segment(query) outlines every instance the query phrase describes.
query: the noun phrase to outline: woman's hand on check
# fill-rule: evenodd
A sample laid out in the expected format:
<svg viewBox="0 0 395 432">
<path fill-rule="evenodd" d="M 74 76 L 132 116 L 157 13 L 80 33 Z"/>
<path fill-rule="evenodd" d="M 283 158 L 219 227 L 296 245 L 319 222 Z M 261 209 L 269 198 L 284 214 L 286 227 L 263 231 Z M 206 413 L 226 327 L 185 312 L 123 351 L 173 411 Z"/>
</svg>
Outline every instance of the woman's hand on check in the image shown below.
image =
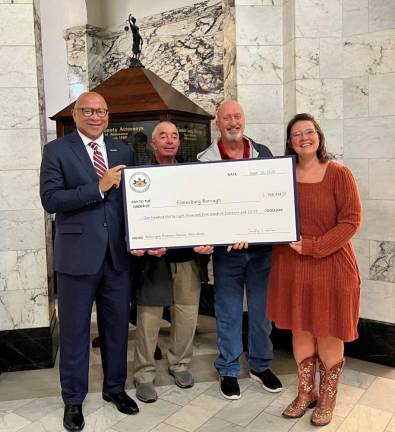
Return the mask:
<svg viewBox="0 0 395 432">
<path fill-rule="evenodd" d="M 299 241 L 289 243 L 289 246 L 295 251 L 299 254 L 302 254 L 303 247 L 302 246 L 302 242 L 303 240 L 301 235 Z"/>
</svg>

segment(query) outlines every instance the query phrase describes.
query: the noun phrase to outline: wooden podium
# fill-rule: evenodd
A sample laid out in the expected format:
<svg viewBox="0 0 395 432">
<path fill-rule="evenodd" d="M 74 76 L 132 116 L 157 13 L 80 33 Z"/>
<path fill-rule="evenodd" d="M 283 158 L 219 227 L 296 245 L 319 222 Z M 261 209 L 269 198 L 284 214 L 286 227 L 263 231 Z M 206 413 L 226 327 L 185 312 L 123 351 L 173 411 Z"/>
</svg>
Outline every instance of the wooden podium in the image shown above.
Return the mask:
<svg viewBox="0 0 395 432">
<path fill-rule="evenodd" d="M 149 70 L 142 68 L 130 68 L 119 71 L 92 90 L 98 92 L 106 99 L 110 113 L 109 126 L 105 134 L 131 145 L 135 152 L 136 163 L 142 165 L 152 162 L 151 137 L 154 127 L 160 121 L 169 120 L 176 125 L 180 133 L 181 144 L 180 153 L 185 161 L 196 161 L 196 154 L 206 148 L 211 143 L 210 122 L 214 117 L 204 110 Z M 74 102 L 50 118 L 56 121 L 57 136 L 61 137 L 74 129 L 74 123 L 71 114 Z"/>
</svg>

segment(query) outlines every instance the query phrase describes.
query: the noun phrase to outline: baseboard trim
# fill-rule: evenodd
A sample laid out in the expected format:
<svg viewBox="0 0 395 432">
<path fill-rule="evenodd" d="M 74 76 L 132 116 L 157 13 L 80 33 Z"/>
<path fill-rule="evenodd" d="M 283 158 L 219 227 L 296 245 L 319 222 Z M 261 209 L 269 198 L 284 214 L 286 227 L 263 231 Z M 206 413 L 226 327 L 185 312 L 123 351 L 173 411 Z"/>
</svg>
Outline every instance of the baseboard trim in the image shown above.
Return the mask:
<svg viewBox="0 0 395 432">
<path fill-rule="evenodd" d="M 53 368 L 58 348 L 58 325 L 55 313 L 50 326 L 45 327 L 0 331 L 0 371 L 5 372 L 49 368 Z"/>
</svg>

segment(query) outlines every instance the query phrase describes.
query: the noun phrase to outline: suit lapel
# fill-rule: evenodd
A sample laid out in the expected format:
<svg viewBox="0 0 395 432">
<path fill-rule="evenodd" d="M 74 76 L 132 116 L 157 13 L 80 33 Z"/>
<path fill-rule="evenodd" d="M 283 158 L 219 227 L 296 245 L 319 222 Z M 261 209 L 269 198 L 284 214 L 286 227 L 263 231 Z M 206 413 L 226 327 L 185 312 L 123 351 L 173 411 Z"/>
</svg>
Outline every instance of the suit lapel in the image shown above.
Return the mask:
<svg viewBox="0 0 395 432">
<path fill-rule="evenodd" d="M 76 131 L 71 134 L 70 147 L 73 152 L 74 152 L 81 162 L 83 167 L 89 175 L 93 180 L 97 180 L 97 175 L 94 167 L 87 151 L 77 131 Z"/>
</svg>

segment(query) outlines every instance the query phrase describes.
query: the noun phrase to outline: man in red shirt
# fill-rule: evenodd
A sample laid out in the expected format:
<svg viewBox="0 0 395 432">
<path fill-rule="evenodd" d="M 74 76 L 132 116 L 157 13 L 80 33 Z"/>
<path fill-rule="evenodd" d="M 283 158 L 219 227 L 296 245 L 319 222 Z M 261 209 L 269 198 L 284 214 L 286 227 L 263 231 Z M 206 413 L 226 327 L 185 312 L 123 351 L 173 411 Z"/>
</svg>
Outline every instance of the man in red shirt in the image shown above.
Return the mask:
<svg viewBox="0 0 395 432">
<path fill-rule="evenodd" d="M 283 385 L 270 369 L 273 353 L 273 347 L 270 339 L 271 323 L 265 316 L 268 277 L 271 266 L 271 245 L 248 245 L 248 243 L 241 242 L 229 246 L 215 247 L 213 255 L 215 302 L 219 355 L 214 364 L 220 376 L 220 388 L 222 396 L 231 400 L 240 398 L 240 390 L 237 379 L 240 373 L 240 365 L 239 358 L 243 351 L 242 336 L 243 306 L 244 290 L 246 290 L 248 309 L 248 351 L 247 355 L 251 378 L 261 383 L 268 392 L 280 392 Z M 272 153 L 266 146 L 259 144 L 244 136 L 245 122 L 244 111 L 238 102 L 230 100 L 222 103 L 218 108 L 216 124 L 220 134 L 220 139 L 198 155 L 198 160 L 204 162 L 209 161 L 272 157 Z"/>
</svg>

